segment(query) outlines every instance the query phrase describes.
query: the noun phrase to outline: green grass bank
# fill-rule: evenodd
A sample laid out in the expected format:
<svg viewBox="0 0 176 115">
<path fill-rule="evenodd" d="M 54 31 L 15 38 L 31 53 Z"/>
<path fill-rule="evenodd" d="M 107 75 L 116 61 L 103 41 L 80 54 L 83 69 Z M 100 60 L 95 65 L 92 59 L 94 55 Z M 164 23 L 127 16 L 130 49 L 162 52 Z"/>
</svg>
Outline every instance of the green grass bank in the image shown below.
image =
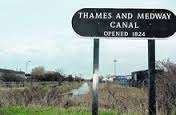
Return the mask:
<svg viewBox="0 0 176 115">
<path fill-rule="evenodd" d="M 4 107 L 0 108 L 0 115 L 91 115 L 91 111 L 86 108 L 75 107 L 65 108 L 52 107 L 36 106 L 25 107 L 23 106 L 7 106 L 9 107 Z M 102 109 L 99 111 L 99 115 L 140 115 L 136 113 L 124 113 L 113 110 L 110 110 Z"/>
</svg>

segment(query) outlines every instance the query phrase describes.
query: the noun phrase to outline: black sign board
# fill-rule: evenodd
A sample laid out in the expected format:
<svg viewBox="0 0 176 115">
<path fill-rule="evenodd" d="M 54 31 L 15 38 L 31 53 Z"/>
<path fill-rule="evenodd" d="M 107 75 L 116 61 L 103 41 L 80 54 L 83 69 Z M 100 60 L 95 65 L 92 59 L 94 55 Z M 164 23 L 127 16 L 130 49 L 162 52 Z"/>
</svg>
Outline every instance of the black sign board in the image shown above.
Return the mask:
<svg viewBox="0 0 176 115">
<path fill-rule="evenodd" d="M 142 38 L 154 38 L 152 39 L 159 38 L 165 38 L 171 36 L 175 33 L 176 29 L 176 19 L 175 15 L 171 11 L 163 9 L 118 9 L 98 8 L 87 8 L 79 10 L 75 13 L 72 19 L 72 26 L 76 33 L 80 35 L 80 36 L 89 37 L 114 37 L 118 38 L 120 37 L 124 37 L 129 38 L 127 37 Z"/>
</svg>

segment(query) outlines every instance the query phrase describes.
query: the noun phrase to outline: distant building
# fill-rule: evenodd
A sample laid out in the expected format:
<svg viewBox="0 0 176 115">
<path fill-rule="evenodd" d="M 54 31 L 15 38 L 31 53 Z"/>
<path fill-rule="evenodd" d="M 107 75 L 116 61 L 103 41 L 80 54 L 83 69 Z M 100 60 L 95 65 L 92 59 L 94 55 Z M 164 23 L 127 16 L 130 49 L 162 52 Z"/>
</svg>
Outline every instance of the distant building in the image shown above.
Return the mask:
<svg viewBox="0 0 176 115">
<path fill-rule="evenodd" d="M 102 78 L 102 82 L 113 82 L 116 78 L 117 77 L 113 75 L 109 75 L 107 76 Z"/>
<path fill-rule="evenodd" d="M 149 84 L 148 70 L 139 70 L 141 71 L 136 71 L 131 73 L 132 77 L 130 80 L 130 84 L 133 86 L 138 86 L 136 87 L 141 86 L 143 86 L 141 85 L 146 86 Z M 161 73 L 164 71 L 162 70 L 156 70 L 156 75 L 157 73 Z"/>
<path fill-rule="evenodd" d="M 116 82 L 121 85 L 129 85 L 129 77 L 130 79 L 131 75 L 122 75 L 124 76 L 120 75 L 122 76 L 116 76 L 115 82 Z"/>
<path fill-rule="evenodd" d="M 131 77 L 131 75 L 122 75 L 124 76 L 120 75 L 122 76 L 109 75 L 107 76 L 102 78 L 102 82 L 110 82 L 117 83 L 121 85 L 129 85 L 129 81 Z"/>
<path fill-rule="evenodd" d="M 136 86 L 147 85 L 148 83 L 148 70 L 139 70 L 141 71 L 136 71 L 131 73 L 132 77 L 132 80 L 131 78 L 130 82 L 132 86 Z"/>
</svg>

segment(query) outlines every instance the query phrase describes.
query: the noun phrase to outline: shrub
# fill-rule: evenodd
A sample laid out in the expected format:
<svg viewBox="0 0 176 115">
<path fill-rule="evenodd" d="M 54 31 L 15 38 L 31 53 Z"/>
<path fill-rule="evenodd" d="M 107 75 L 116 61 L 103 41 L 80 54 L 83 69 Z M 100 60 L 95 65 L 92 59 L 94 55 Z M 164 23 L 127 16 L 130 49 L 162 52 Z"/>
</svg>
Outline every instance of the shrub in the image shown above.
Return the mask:
<svg viewBox="0 0 176 115">
<path fill-rule="evenodd" d="M 158 74 L 156 79 L 157 91 L 157 96 L 158 108 L 159 110 L 164 112 L 165 114 L 170 115 L 174 107 L 175 109 L 176 107 L 176 102 L 175 104 L 176 98 L 176 64 L 170 61 L 171 60 L 167 60 L 165 61 L 159 61 L 157 64 L 157 68 L 164 70 L 165 71 L 161 74 Z"/>
<path fill-rule="evenodd" d="M 14 73 L 5 73 L 1 76 L 1 80 L 5 82 L 20 82 L 25 81 L 25 78 L 19 76 Z"/>
</svg>

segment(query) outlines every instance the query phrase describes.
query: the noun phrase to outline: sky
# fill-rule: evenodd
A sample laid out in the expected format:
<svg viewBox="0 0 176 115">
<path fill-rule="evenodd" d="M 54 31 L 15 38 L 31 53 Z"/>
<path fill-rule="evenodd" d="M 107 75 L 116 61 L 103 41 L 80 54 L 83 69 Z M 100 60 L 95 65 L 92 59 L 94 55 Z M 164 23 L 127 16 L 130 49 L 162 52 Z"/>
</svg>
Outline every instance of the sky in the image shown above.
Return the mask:
<svg viewBox="0 0 176 115">
<path fill-rule="evenodd" d="M 31 71 L 33 67 L 42 66 L 47 70 L 60 70 L 64 73 L 68 74 L 79 73 L 83 74 L 89 77 L 92 75 L 93 49 L 93 38 L 87 39 L 79 36 L 73 31 L 71 21 L 72 17 L 77 10 L 84 8 L 158 8 L 167 9 L 171 11 L 176 14 L 176 0 L 95 0 L 27 0 L 1 0 L 0 3 L 0 58 L 1 56 L 0 64 L 0 68 L 19 70 L 26 71 L 26 62 L 27 64 L 27 71 Z M 116 66 L 116 70 L 118 74 L 122 75 L 129 74 L 134 71 L 140 70 L 147 69 L 148 65 L 147 56 L 147 40 L 116 40 L 100 39 L 100 74 L 105 75 L 110 74 L 114 72 L 113 67 L 113 60 L 116 59 L 117 61 Z M 176 55 L 175 51 L 176 47 L 176 33 L 173 36 L 166 40 L 156 40 L 156 60 L 164 60 L 169 59 L 174 62 L 176 61 Z"/>
</svg>

